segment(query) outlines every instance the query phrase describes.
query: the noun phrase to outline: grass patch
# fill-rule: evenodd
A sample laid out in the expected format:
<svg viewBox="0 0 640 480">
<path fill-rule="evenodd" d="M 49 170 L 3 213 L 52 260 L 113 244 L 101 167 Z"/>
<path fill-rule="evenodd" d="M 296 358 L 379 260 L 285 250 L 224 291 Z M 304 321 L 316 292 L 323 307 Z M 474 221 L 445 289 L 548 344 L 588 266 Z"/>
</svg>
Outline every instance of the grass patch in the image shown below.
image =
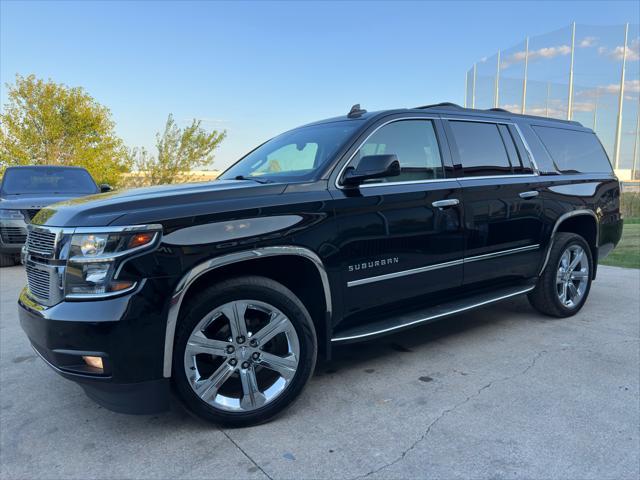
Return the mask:
<svg viewBox="0 0 640 480">
<path fill-rule="evenodd" d="M 632 218 L 630 219 L 625 219 L 622 238 L 620 242 L 614 250 L 604 259 L 599 262 L 604 265 L 632 268 L 640 268 L 640 218 Z"/>
</svg>

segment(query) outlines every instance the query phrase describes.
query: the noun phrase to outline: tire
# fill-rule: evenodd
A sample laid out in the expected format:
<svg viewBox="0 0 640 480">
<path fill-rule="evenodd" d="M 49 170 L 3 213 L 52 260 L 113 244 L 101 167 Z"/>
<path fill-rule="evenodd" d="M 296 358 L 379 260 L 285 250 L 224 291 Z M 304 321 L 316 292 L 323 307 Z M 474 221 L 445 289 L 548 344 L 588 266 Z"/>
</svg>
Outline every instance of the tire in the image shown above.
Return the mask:
<svg viewBox="0 0 640 480">
<path fill-rule="evenodd" d="M 16 260 L 16 256 L 11 254 L 0 254 L 0 267 L 6 267 L 13 266 L 17 263 Z"/>
<path fill-rule="evenodd" d="M 172 373 L 174 388 L 187 409 L 198 417 L 224 426 L 241 427 L 264 423 L 283 411 L 297 398 L 313 373 L 317 356 L 317 341 L 314 326 L 308 311 L 294 293 L 279 283 L 265 277 L 245 276 L 217 283 L 196 294 L 187 304 L 179 322 L 175 338 Z"/>
<path fill-rule="evenodd" d="M 576 314 L 583 306 L 590 291 L 593 273 L 593 258 L 589 245 L 582 236 L 573 233 L 559 232 L 556 236 L 550 252 L 548 262 L 534 290 L 527 294 L 531 305 L 540 312 L 546 315 L 559 318 L 569 317 Z M 580 262 L 576 265 L 575 270 L 571 270 L 571 262 L 576 261 L 578 251 L 584 252 Z M 567 259 L 569 268 L 567 269 Z"/>
</svg>

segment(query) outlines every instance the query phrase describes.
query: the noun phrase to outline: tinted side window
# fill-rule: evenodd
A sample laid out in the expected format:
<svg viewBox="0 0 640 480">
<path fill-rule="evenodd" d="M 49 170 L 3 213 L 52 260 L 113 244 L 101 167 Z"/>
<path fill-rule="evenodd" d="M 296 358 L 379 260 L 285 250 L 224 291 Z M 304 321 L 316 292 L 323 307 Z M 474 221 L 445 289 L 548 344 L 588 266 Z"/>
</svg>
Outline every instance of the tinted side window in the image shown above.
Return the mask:
<svg viewBox="0 0 640 480">
<path fill-rule="evenodd" d="M 605 152 L 594 133 L 549 127 L 531 126 L 536 133 L 552 158 L 558 170 L 565 173 L 610 173 L 612 169 Z"/>
<path fill-rule="evenodd" d="M 366 183 L 413 181 L 444 178 L 444 171 L 436 135 L 433 124 L 430 120 L 405 120 L 391 123 L 382 127 L 369 137 L 356 153 L 355 160 L 352 165 L 356 166 L 362 156 L 378 154 L 396 154 L 402 168 L 400 176 L 371 180 Z"/>
<path fill-rule="evenodd" d="M 452 130 L 459 157 L 463 167 L 464 176 L 478 176 L 511 174 L 512 170 L 508 154 L 497 124 L 483 122 L 449 121 Z"/>
</svg>

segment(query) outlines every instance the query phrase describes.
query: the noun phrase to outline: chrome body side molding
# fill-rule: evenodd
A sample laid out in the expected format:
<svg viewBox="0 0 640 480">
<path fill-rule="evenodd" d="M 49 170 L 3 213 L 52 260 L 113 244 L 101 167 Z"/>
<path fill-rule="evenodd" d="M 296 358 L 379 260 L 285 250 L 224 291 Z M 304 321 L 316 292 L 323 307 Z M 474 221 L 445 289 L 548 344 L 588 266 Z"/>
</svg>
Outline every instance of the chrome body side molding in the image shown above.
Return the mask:
<svg viewBox="0 0 640 480">
<path fill-rule="evenodd" d="M 565 213 L 559 217 L 554 225 L 546 250 L 543 263 L 538 275 L 542 275 L 548 263 L 551 249 L 552 248 L 556 233 L 562 222 L 572 217 L 582 215 L 589 215 L 593 217 L 596 223 L 596 237 L 595 241 L 596 247 L 598 247 L 599 241 L 599 232 L 600 228 L 598 216 L 592 210 L 582 209 L 578 209 Z"/>
<path fill-rule="evenodd" d="M 489 259 L 512 254 L 535 250 L 540 248 L 539 244 L 525 246 L 471 257 L 421 267 L 385 274 L 346 282 L 348 287 L 352 287 L 376 282 L 396 278 L 435 270 L 477 261 Z"/>
<path fill-rule="evenodd" d="M 380 275 L 347 282 L 347 287 L 352 287 L 376 282 L 396 278 L 430 271 L 438 269 L 462 264 L 464 260 L 460 259 L 447 262 L 406 270 Z"/>
<path fill-rule="evenodd" d="M 332 313 L 332 304 L 329 280 L 323 263 L 317 254 L 306 248 L 294 246 L 275 246 L 236 252 L 213 258 L 195 266 L 182 277 L 175 289 L 171 298 L 166 327 L 165 338 L 163 368 L 163 376 L 168 379 L 171 375 L 173 347 L 176 326 L 182 301 L 186 293 L 195 280 L 204 274 L 218 268 L 232 264 L 262 258 L 278 256 L 298 256 L 303 257 L 311 261 L 317 269 L 321 279 L 328 314 Z"/>
</svg>

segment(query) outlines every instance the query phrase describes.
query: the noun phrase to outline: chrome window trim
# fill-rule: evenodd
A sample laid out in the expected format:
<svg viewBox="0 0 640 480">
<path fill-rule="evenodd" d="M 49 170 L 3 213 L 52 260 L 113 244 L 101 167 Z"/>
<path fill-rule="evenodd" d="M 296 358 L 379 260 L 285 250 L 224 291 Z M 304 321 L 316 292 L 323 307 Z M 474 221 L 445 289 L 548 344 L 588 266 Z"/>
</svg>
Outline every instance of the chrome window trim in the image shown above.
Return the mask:
<svg viewBox="0 0 640 480">
<path fill-rule="evenodd" d="M 513 125 L 525 147 L 526 152 L 529 159 L 534 173 L 530 174 L 503 175 L 497 176 L 489 176 L 483 178 L 494 178 L 525 176 L 539 176 L 539 170 L 538 168 L 532 152 L 522 132 L 517 123 L 512 120 L 489 120 L 473 118 L 447 117 L 443 117 L 442 121 L 463 121 L 481 123 L 487 123 L 509 125 Z M 484 177 L 459 177 L 460 181 L 465 178 L 471 179 L 476 178 L 482 178 Z"/>
<path fill-rule="evenodd" d="M 431 121 L 440 119 L 438 115 L 424 116 L 401 117 L 392 119 L 383 123 L 378 126 L 362 140 L 340 170 L 334 182 L 336 188 L 342 190 L 348 188 L 341 184 L 340 181 L 346 169 L 352 161 L 355 156 L 362 147 L 369 139 L 373 135 L 379 130 L 385 126 L 398 121 L 415 120 L 420 120 Z M 373 186 L 386 186 L 410 184 L 429 183 L 444 181 L 448 181 L 457 180 L 454 178 L 445 178 L 441 179 L 419 180 L 400 182 L 384 182 L 369 184 L 361 184 L 356 188 L 369 188 Z M 438 143 L 439 151 L 441 147 L 434 125 L 434 130 Z M 443 169 L 445 168 L 444 162 L 442 163 Z"/>
<path fill-rule="evenodd" d="M 194 281 L 204 274 L 218 268 L 236 263 L 262 258 L 282 256 L 300 256 L 312 261 L 319 273 L 323 287 L 327 314 L 331 315 L 332 307 L 330 284 L 323 262 L 317 254 L 307 248 L 295 246 L 274 246 L 236 252 L 210 259 L 195 266 L 184 275 L 178 283 L 171 297 L 165 332 L 163 368 L 163 376 L 167 378 L 171 377 L 172 361 L 174 338 L 180 309 L 184 296 Z"/>
<path fill-rule="evenodd" d="M 468 257 L 447 262 L 390 273 L 351 281 L 347 282 L 347 287 L 352 287 L 400 277 L 412 275 L 463 264 L 489 259 L 495 258 L 512 254 L 535 250 L 540 248 L 540 243 L 527 246 L 493 252 L 492 253 Z"/>
<path fill-rule="evenodd" d="M 549 242 L 546 248 L 545 258 L 539 273 L 540 277 L 545 269 L 548 263 L 552 246 L 558 229 L 562 222 L 572 217 L 582 215 L 589 215 L 593 217 L 596 223 L 596 234 L 595 243 L 597 248 L 599 244 L 599 238 L 600 228 L 599 219 L 596 213 L 591 210 L 583 209 L 579 209 L 564 213 L 555 222 L 550 238 Z"/>
<path fill-rule="evenodd" d="M 522 131 L 517 123 L 513 123 L 514 126 L 525 148 L 527 154 L 532 165 L 535 175 L 539 175 L 539 168 L 531 149 L 525 137 L 524 136 Z"/>
<path fill-rule="evenodd" d="M 346 187 L 339 182 L 343 175 L 346 169 L 350 164 L 357 153 L 370 137 L 383 127 L 394 122 L 406 120 L 425 120 L 462 121 L 512 125 L 515 129 L 524 146 L 532 168 L 534 173 L 528 174 L 500 175 L 467 177 L 454 177 L 438 179 L 405 181 L 403 182 L 383 182 L 359 185 L 358 188 L 364 188 L 431 183 L 461 180 L 510 178 L 534 177 L 538 177 L 540 174 L 537 163 L 528 143 L 521 130 L 518 124 L 511 120 L 493 120 L 474 118 L 451 117 L 429 116 L 411 117 L 396 118 L 383 123 L 374 129 L 358 146 L 340 170 L 336 178 L 335 183 L 335 187 L 343 191 Z M 439 148 L 442 148 L 441 143 L 437 137 Z"/>
<path fill-rule="evenodd" d="M 526 293 L 534 289 L 535 285 L 533 286 L 529 286 L 520 290 L 503 295 L 459 308 L 450 310 L 401 324 L 379 330 L 374 331 L 359 335 L 354 335 L 346 337 L 335 337 L 331 339 L 331 343 L 336 343 L 375 336 L 423 323 L 443 317 L 459 313 L 515 296 Z"/>
<path fill-rule="evenodd" d="M 496 175 L 482 176 L 478 176 L 462 177 L 456 179 L 462 181 L 482 180 L 489 179 L 517 178 L 522 178 L 537 177 L 537 174 L 515 174 L 511 175 Z"/>
</svg>

